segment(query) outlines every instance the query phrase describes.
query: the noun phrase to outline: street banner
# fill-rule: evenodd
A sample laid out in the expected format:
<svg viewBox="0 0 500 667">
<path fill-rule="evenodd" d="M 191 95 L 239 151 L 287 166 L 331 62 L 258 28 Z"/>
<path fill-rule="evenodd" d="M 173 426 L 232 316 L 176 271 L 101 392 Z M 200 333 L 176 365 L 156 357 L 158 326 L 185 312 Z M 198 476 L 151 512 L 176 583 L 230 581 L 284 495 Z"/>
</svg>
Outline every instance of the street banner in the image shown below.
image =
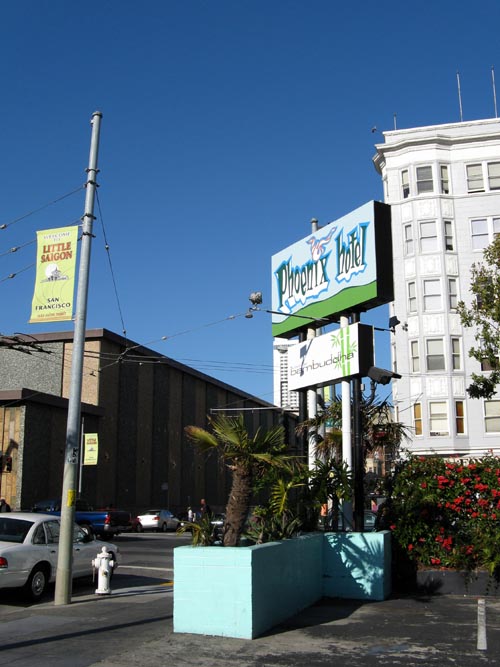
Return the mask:
<svg viewBox="0 0 500 667">
<path fill-rule="evenodd" d="M 84 458 L 83 465 L 97 465 L 98 459 L 98 434 L 84 434 Z"/>
<path fill-rule="evenodd" d="M 73 315 L 73 302 L 77 249 L 77 242 L 78 226 L 69 227 L 47 230 L 37 232 L 37 266 L 30 323 L 50 322 L 71 320 Z"/>
</svg>

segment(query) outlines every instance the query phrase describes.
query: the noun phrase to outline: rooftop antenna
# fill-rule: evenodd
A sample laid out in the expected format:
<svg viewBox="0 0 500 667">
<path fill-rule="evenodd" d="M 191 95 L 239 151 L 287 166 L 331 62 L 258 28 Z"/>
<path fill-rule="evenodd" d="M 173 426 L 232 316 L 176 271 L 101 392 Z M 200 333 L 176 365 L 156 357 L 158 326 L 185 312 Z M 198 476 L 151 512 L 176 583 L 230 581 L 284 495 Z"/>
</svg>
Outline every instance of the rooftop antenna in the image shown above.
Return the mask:
<svg viewBox="0 0 500 667">
<path fill-rule="evenodd" d="M 497 107 L 496 90 L 495 81 L 494 68 L 493 66 L 491 67 L 492 81 L 493 92 L 494 106 L 495 118 L 498 118 Z"/>
<path fill-rule="evenodd" d="M 393 114 L 394 126 L 394 130 L 398 129 L 397 128 L 397 114 L 395 113 Z"/>
<path fill-rule="evenodd" d="M 463 121 L 462 104 L 461 92 L 460 81 L 460 75 L 458 70 L 456 74 L 457 78 L 458 95 L 459 101 L 460 121 L 461 122 Z"/>
</svg>

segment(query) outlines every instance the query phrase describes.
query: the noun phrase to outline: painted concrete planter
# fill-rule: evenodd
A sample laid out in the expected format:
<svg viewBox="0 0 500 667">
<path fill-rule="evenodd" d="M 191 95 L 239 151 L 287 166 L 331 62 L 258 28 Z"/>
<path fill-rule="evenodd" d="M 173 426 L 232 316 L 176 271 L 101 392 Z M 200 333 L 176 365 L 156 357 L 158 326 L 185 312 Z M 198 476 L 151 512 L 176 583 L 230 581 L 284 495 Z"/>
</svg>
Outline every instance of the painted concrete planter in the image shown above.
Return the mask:
<svg viewBox="0 0 500 667">
<path fill-rule="evenodd" d="M 316 574 L 321 567 L 321 554 L 322 534 L 312 534 L 295 539 L 246 547 L 178 547 L 174 549 L 174 631 L 252 639 L 283 620 L 312 604 L 321 596 L 321 581 Z"/>
<path fill-rule="evenodd" d="M 468 572 L 453 570 L 445 570 L 423 569 L 416 572 L 416 584 L 418 592 L 430 595 L 457 595 L 500 596 L 500 585 L 485 571 Z"/>
<path fill-rule="evenodd" d="M 385 600 L 390 594 L 392 589 L 391 566 L 391 536 L 390 531 L 361 533 L 326 533 L 324 537 L 323 582 L 323 596 L 364 600 Z"/>
<path fill-rule="evenodd" d="M 378 533 L 338 534 L 311 533 L 294 539 L 246 547 L 178 547 L 174 549 L 174 632 L 182 632 L 252 639 L 309 606 L 324 596 L 360 599 L 382 599 L 390 593 L 390 533 L 386 531 Z"/>
</svg>

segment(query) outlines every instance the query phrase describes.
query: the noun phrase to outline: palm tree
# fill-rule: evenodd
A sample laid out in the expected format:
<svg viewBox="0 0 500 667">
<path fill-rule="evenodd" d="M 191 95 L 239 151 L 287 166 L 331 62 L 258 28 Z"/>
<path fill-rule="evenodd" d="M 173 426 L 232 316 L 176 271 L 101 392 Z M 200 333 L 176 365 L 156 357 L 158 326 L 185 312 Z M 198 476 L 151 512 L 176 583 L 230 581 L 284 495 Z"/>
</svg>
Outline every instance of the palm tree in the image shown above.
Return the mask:
<svg viewBox="0 0 500 667">
<path fill-rule="evenodd" d="M 284 430 L 282 426 L 274 427 L 265 432 L 260 427 L 251 438 L 244 423 L 242 414 L 236 417 L 220 416 L 209 420 L 211 431 L 195 426 L 186 426 L 185 431 L 188 439 L 204 452 L 216 449 L 227 463 L 232 473 L 232 484 L 226 509 L 226 517 L 223 534 L 223 546 L 237 546 L 244 529 L 249 512 L 255 483 L 270 467 L 281 467 L 293 457 L 284 456 Z"/>
<path fill-rule="evenodd" d="M 363 396 L 360 404 L 361 414 L 361 427 L 364 456 L 383 448 L 390 452 L 391 458 L 395 457 L 403 441 L 410 437 L 409 429 L 403 424 L 393 420 L 393 409 L 387 400 L 377 400 L 371 397 L 367 399 Z M 339 397 L 335 397 L 330 404 L 313 419 L 307 420 L 298 425 L 297 430 L 300 434 L 313 430 L 316 434 L 315 454 L 317 458 L 323 460 L 335 457 L 340 458 L 342 438 L 342 402 Z M 324 434 L 319 435 L 326 425 L 330 425 Z"/>
</svg>

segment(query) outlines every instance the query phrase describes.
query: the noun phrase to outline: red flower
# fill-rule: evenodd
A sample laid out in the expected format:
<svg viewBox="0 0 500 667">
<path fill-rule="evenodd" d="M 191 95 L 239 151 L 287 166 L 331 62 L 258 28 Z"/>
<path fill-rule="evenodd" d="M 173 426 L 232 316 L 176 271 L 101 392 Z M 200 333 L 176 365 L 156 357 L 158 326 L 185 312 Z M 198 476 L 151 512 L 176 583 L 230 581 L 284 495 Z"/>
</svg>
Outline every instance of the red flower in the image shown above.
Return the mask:
<svg viewBox="0 0 500 667">
<path fill-rule="evenodd" d="M 430 558 L 432 566 L 433 565 L 439 565 L 441 563 L 441 559 L 434 557 Z"/>
</svg>

